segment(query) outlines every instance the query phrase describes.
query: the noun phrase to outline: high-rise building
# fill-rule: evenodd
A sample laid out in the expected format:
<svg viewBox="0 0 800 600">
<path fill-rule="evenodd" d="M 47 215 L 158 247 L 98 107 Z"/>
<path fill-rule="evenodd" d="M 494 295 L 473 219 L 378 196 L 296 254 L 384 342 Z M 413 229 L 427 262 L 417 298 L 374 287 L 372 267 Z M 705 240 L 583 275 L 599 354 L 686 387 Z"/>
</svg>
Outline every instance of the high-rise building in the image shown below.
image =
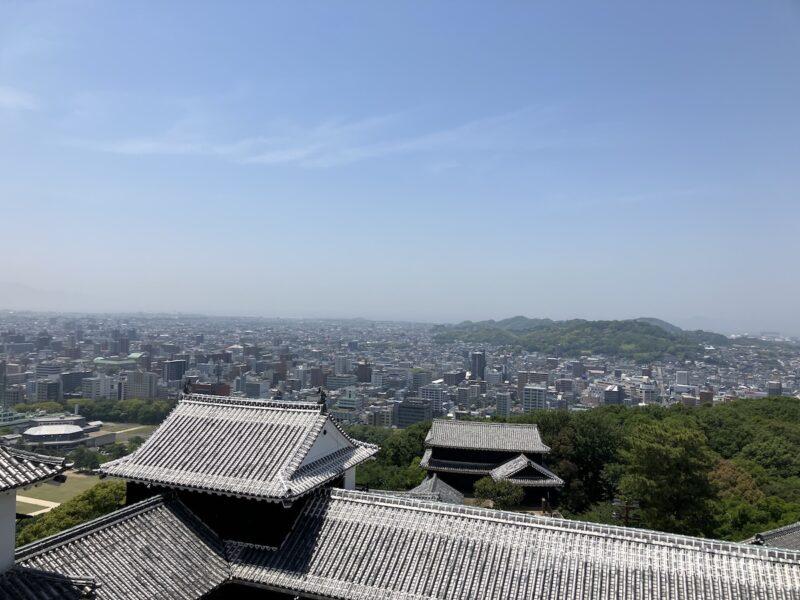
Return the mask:
<svg viewBox="0 0 800 600">
<path fill-rule="evenodd" d="M 470 355 L 471 379 L 485 379 L 486 359 L 485 351 L 472 351 Z"/>
<path fill-rule="evenodd" d="M 392 404 L 393 405 L 385 405 L 371 406 L 366 409 L 367 419 L 367 424 L 374 426 L 385 427 L 391 427 L 394 423 L 394 417 L 396 409 L 396 405 Z"/>
<path fill-rule="evenodd" d="M 511 395 L 509 392 L 498 392 L 496 396 L 496 415 L 499 417 L 506 417 L 510 416 L 512 404 Z"/>
<path fill-rule="evenodd" d="M 386 375 L 386 371 L 382 370 L 373 370 L 371 376 L 371 385 L 377 387 L 382 387 L 384 384 L 384 380 Z"/>
<path fill-rule="evenodd" d="M 466 379 L 466 371 L 462 370 L 452 371 L 444 373 L 444 383 L 449 386 L 456 386 Z"/>
<path fill-rule="evenodd" d="M 487 384 L 492 385 L 500 385 L 503 381 L 503 372 L 493 369 L 486 369 L 485 374 L 485 379 Z"/>
<path fill-rule="evenodd" d="M 529 412 L 535 410 L 543 409 L 547 408 L 547 388 L 540 385 L 527 384 L 523 389 L 522 400 L 522 407 L 524 412 Z"/>
<path fill-rule="evenodd" d="M 311 387 L 318 388 L 324 386 L 325 383 L 324 378 L 324 374 L 322 368 L 318 366 L 314 366 L 309 369 L 309 386 Z"/>
<path fill-rule="evenodd" d="M 432 381 L 432 374 L 428 371 L 420 369 L 413 369 L 409 375 L 409 388 L 413 391 L 418 391 L 422 386 L 426 385 Z"/>
<path fill-rule="evenodd" d="M 625 395 L 623 386 L 619 385 L 608 385 L 604 391 L 604 397 L 603 395 L 604 404 L 611 405 L 620 405 L 624 404 Z"/>
<path fill-rule="evenodd" d="M 82 394 L 84 398 L 97 399 L 118 399 L 117 378 L 101 374 L 95 377 L 87 378 L 83 380 L 81 385 L 82 389 Z"/>
<path fill-rule="evenodd" d="M 62 390 L 60 378 L 56 377 L 41 379 L 35 381 L 35 401 L 40 402 L 53 401 L 58 402 L 62 400 Z"/>
<path fill-rule="evenodd" d="M 418 398 L 409 397 L 400 402 L 397 409 L 397 427 L 404 428 L 419 422 L 427 421 L 432 419 L 432 409 L 429 401 Z"/>
<path fill-rule="evenodd" d="M 782 381 L 769 381 L 767 384 L 767 395 L 770 397 L 775 397 L 783 395 Z"/>
<path fill-rule="evenodd" d="M 158 376 L 156 373 L 140 371 L 128 371 L 123 393 L 125 398 L 152 399 L 157 397 L 157 391 Z"/>
<path fill-rule="evenodd" d="M 356 367 L 356 374 L 359 382 L 363 383 L 367 383 L 371 382 L 372 373 L 372 369 L 371 364 L 365 361 L 360 361 Z"/>
<path fill-rule="evenodd" d="M 352 366 L 351 359 L 347 356 L 340 355 L 335 357 L 335 362 L 334 369 L 336 375 L 340 375 L 349 374 L 352 372 Z"/>
<path fill-rule="evenodd" d="M 336 390 L 350 386 L 356 385 L 357 381 L 356 375 L 352 374 L 329 374 L 325 379 L 325 386 L 330 390 Z"/>
<path fill-rule="evenodd" d="M 419 394 L 420 398 L 430 401 L 432 413 L 435 417 L 444 414 L 444 408 L 445 404 L 448 400 L 448 388 L 442 383 L 430 383 L 419 388 Z"/>
<path fill-rule="evenodd" d="M 690 385 L 689 384 L 689 376 L 687 371 L 676 371 L 676 385 L 686 386 Z"/>
<path fill-rule="evenodd" d="M 168 360 L 163 363 L 163 379 L 168 382 L 182 380 L 188 367 L 187 360 Z"/>
<path fill-rule="evenodd" d="M 92 376 L 92 371 L 77 371 L 75 372 L 69 372 L 61 373 L 62 391 L 65 394 L 72 394 L 81 391 L 82 382 L 83 380 Z"/>
</svg>

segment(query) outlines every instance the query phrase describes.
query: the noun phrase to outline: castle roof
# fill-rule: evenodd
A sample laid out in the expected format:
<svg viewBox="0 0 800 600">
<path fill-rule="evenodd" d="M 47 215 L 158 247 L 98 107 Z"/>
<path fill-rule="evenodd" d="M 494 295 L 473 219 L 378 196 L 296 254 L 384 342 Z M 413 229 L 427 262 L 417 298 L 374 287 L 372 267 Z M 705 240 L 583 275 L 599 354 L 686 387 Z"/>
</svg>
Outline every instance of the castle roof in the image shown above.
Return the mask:
<svg viewBox="0 0 800 600">
<path fill-rule="evenodd" d="M 325 488 L 309 498 L 284 541 L 277 548 L 219 539 L 179 501 L 152 498 L 17 550 L 20 566 L 73 575 L 81 572 L 98 582 L 98 599 L 135 600 L 158 597 L 183 599 L 199 598 L 226 582 L 246 583 L 281 592 L 322 599 L 357 600 L 396 598 L 407 600 L 527 599 L 532 597 L 654 600 L 693 598 L 777 600 L 800 597 L 800 552 L 558 519 L 403 497 Z"/>
<path fill-rule="evenodd" d="M 47 572 L 87 577 L 100 584 L 95 592 L 98 599 L 131 600 L 165 598 L 188 600 L 199 598 L 228 579 L 229 571 L 222 544 L 208 528 L 177 500 L 166 501 L 159 495 L 20 548 L 16 552 L 17 566 Z M 10 598 L 26 598 L 20 594 Z"/>
<path fill-rule="evenodd" d="M 474 450 L 543 453 L 548 453 L 551 449 L 542 442 L 538 428 L 535 424 L 517 424 L 471 421 L 435 419 L 425 441 L 426 446 L 433 447 L 470 449 Z"/>
<path fill-rule="evenodd" d="M 379 447 L 351 439 L 317 404 L 252 400 L 194 394 L 184 396 L 167 418 L 138 450 L 129 455 L 101 465 L 101 473 L 147 484 L 271 501 L 293 500 L 343 475 L 346 470 L 372 457 Z"/>
<path fill-rule="evenodd" d="M 226 546 L 234 579 L 311 597 L 356 600 L 380 598 L 463 600 L 478 598 L 511 600 L 536 597 L 547 598 L 639 599 L 708 598 L 723 600 L 746 598 L 778 599 L 800 597 L 800 553 L 640 530 L 441 503 L 409 498 L 332 489 L 310 500 L 287 539 L 277 550 L 229 542 Z"/>
<path fill-rule="evenodd" d="M 69 466 L 64 457 L 57 457 L 34 453 L 12 447 L 0 446 L 0 493 L 19 488 L 23 488 L 52 478 L 66 470 Z"/>
<path fill-rule="evenodd" d="M 791 524 L 775 529 L 756 534 L 750 541 L 756 544 L 767 546 L 783 548 L 800 551 L 800 522 L 796 522 Z"/>
</svg>

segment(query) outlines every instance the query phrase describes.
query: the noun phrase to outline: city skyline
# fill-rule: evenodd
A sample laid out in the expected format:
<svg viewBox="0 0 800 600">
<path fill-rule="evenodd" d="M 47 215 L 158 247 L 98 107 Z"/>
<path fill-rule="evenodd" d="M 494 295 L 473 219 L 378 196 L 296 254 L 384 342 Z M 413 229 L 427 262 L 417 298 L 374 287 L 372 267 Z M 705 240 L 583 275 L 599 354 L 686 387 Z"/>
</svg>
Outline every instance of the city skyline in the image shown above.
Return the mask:
<svg viewBox="0 0 800 600">
<path fill-rule="evenodd" d="M 158 311 L 286 317 L 356 317 L 438 322 L 529 317 L 615 319 L 655 316 L 686 328 L 800 334 L 792 260 L 800 251 L 798 231 L 800 63 L 799 12 L 795 3 L 678 2 L 662 7 L 632 3 L 489 6 L 477 4 L 307 6 L 265 5 L 239 10 L 203 2 L 153 7 L 82 2 L 8 3 L 0 7 L 0 198 L 4 224 L 0 248 L 6 259 L 0 279 L 0 308 L 91 312 Z"/>
</svg>

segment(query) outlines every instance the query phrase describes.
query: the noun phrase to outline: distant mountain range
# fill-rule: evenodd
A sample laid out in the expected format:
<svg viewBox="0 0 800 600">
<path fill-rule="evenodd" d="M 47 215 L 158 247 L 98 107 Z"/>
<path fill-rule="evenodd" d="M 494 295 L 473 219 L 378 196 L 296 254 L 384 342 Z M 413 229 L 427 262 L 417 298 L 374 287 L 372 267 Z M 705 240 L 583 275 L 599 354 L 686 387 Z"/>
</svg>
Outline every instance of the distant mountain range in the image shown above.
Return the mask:
<svg viewBox="0 0 800 600">
<path fill-rule="evenodd" d="M 576 356 L 594 354 L 631 359 L 643 362 L 673 358 L 680 360 L 695 359 L 704 355 L 706 345 L 727 346 L 734 343 L 724 335 L 700 330 L 686 331 L 668 322 L 654 318 L 642 318 L 627 320 L 607 320 L 593 321 L 578 319 L 559 321 L 548 319 L 531 319 L 521 315 L 498 321 L 491 320 L 477 322 L 467 321 L 454 325 L 441 325 L 434 328 L 435 339 L 440 342 L 461 342 L 491 345 L 508 345 L 522 349 L 558 356 Z"/>
</svg>

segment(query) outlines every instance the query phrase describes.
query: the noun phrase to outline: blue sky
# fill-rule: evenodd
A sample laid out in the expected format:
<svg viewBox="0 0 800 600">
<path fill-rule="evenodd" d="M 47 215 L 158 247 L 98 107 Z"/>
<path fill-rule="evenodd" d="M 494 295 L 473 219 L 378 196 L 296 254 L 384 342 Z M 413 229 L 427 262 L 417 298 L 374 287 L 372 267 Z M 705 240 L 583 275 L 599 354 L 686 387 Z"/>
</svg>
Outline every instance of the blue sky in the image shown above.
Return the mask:
<svg viewBox="0 0 800 600">
<path fill-rule="evenodd" d="M 800 3 L 722 0 L 701 2 L 233 2 L 6 2 L 0 3 L 0 206 L 2 210 L 0 307 L 39 309 L 181 311 L 278 316 L 354 316 L 442 321 L 527 316 L 614 318 L 654 315 L 688 326 L 799 332 L 797 263 L 800 251 Z"/>
</svg>

